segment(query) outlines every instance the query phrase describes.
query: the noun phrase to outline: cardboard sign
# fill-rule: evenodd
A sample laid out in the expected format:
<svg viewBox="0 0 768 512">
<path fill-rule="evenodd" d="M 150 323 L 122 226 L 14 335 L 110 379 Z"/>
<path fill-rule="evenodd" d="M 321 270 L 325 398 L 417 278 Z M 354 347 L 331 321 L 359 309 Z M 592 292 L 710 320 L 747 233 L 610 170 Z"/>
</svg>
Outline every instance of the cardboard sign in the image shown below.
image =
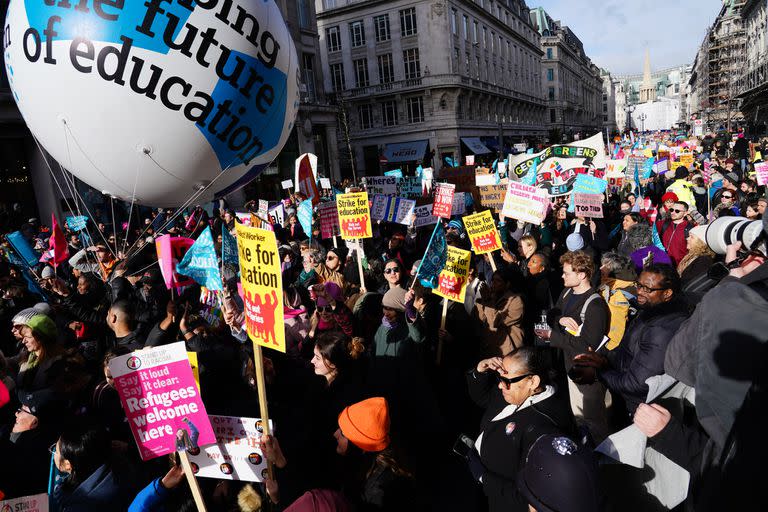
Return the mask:
<svg viewBox="0 0 768 512">
<path fill-rule="evenodd" d="M 627 166 L 627 160 L 622 158 L 622 159 L 607 160 L 605 171 L 606 175 L 615 175 L 620 173 L 624 173 Z"/>
<path fill-rule="evenodd" d="M 758 185 L 768 185 L 768 162 L 763 162 L 759 163 L 755 163 L 754 166 Z"/>
<path fill-rule="evenodd" d="M 475 182 L 478 188 L 479 187 L 493 186 L 497 184 L 498 176 L 497 174 L 477 173 L 475 178 Z"/>
<path fill-rule="evenodd" d="M 429 225 L 435 225 L 438 221 L 438 217 L 432 214 L 433 204 L 419 206 L 414 209 L 414 221 L 413 226 L 416 228 Z"/>
<path fill-rule="evenodd" d="M 666 173 L 669 169 L 669 160 L 667 159 L 661 159 L 663 160 L 659 160 L 656 164 L 656 169 L 655 169 L 657 174 L 662 174 Z"/>
<path fill-rule="evenodd" d="M 624 179 L 624 175 L 618 176 L 608 177 L 608 185 L 611 191 L 615 192 L 623 187 Z"/>
<path fill-rule="evenodd" d="M 438 183 L 435 188 L 435 193 L 432 214 L 436 216 L 449 219 L 451 215 L 453 204 L 453 197 L 455 192 L 456 186 L 448 183 Z"/>
<path fill-rule="evenodd" d="M 236 216 L 240 223 L 245 225 L 247 226 L 251 226 L 252 221 L 251 214 L 249 213 L 240 212 L 236 212 Z"/>
<path fill-rule="evenodd" d="M 167 345 L 140 350 L 112 359 L 109 365 L 120 400 L 143 461 L 181 450 L 193 452 L 203 446 L 214 442 L 215 438 L 191 368 L 184 341 Z"/>
<path fill-rule="evenodd" d="M 405 177 L 399 180 L 397 188 L 397 194 L 398 196 L 410 199 L 417 199 L 423 197 L 423 181 L 421 177 L 415 177 L 411 176 L 409 177 Z"/>
<path fill-rule="evenodd" d="M 590 218 L 602 218 L 604 217 L 602 208 L 603 198 L 602 194 L 574 193 L 574 201 L 575 213 L 576 215 Z"/>
<path fill-rule="evenodd" d="M 463 303 L 464 301 L 468 279 L 468 274 L 471 256 L 471 252 L 450 246 L 448 246 L 447 257 L 446 263 L 439 275 L 438 280 L 438 287 L 433 290 L 433 293 L 437 295 L 453 301 Z"/>
<path fill-rule="evenodd" d="M 372 231 L 368 198 L 367 192 L 357 192 L 337 195 L 338 218 L 340 227 L 341 235 L 344 240 L 369 238 L 372 237 Z"/>
<path fill-rule="evenodd" d="M 467 166 L 471 166 L 475 165 L 475 155 L 468 155 L 466 156 L 465 157 L 465 162 Z"/>
<path fill-rule="evenodd" d="M 693 153 L 688 152 L 683 153 L 679 154 L 679 161 L 677 164 L 673 164 L 673 169 L 676 170 L 680 166 L 685 166 L 688 170 L 692 170 L 694 159 Z"/>
<path fill-rule="evenodd" d="M 319 205 L 317 209 L 320 219 L 321 238 L 326 239 L 331 238 L 340 234 L 340 228 L 336 203 L 325 202 Z"/>
<path fill-rule="evenodd" d="M 371 211 L 371 216 L 373 219 L 406 225 L 410 225 L 413 220 L 413 214 L 416 203 L 415 201 L 399 197 L 391 197 L 379 195 L 373 196 L 373 203 Z"/>
<path fill-rule="evenodd" d="M 285 180 L 281 182 L 282 189 L 286 190 L 289 189 L 293 188 L 293 186 L 294 184 L 292 180 Z"/>
<path fill-rule="evenodd" d="M 262 482 L 267 475 L 267 462 L 260 448 L 260 443 L 263 431 L 262 420 L 255 418 L 246 418 L 211 415 L 209 419 L 215 433 L 215 443 L 207 446 L 194 455 L 190 454 L 189 458 L 194 474 L 198 477 L 257 482 Z M 274 432 L 270 421 L 270 432 Z"/>
<path fill-rule="evenodd" d="M 538 225 L 541 223 L 546 213 L 546 206 L 548 202 L 546 190 L 512 181 L 507 184 L 508 186 L 502 212 L 503 216 Z"/>
<path fill-rule="evenodd" d="M 498 184 L 496 185 L 479 187 L 480 199 L 480 204 L 485 207 L 490 208 L 496 211 L 500 211 L 503 207 L 507 189 L 507 184 Z"/>
<path fill-rule="evenodd" d="M 268 214 L 274 218 L 274 222 L 284 227 L 286 214 L 284 205 L 281 203 L 269 210 Z"/>
<path fill-rule="evenodd" d="M 584 174 L 579 174 L 572 188 L 574 193 L 593 194 L 603 194 L 607 187 L 607 181 L 603 179 L 598 178 Z M 575 211 L 574 206 L 573 197 L 570 198 L 568 211 L 572 213 Z"/>
<path fill-rule="evenodd" d="M 331 190 L 332 188 L 331 184 L 330 179 L 326 178 L 320 178 L 319 180 L 321 188 L 325 190 Z"/>
<path fill-rule="evenodd" d="M 501 249 L 501 242 L 499 233 L 490 210 L 485 211 L 472 215 L 463 217 L 463 220 L 466 230 L 471 242 L 473 250 L 476 254 L 483 254 L 492 252 Z"/>
<path fill-rule="evenodd" d="M 274 233 L 256 228 L 237 225 L 237 240 L 247 334 L 253 343 L 282 352 L 286 352 L 284 320 L 281 262 Z"/>
<path fill-rule="evenodd" d="M 397 190 L 398 178 L 393 176 L 373 176 L 364 178 L 365 186 L 367 192 L 372 195 L 376 194 L 392 196 L 397 195 Z"/>
<path fill-rule="evenodd" d="M 263 218 L 266 218 L 268 214 L 269 208 L 269 202 L 266 200 L 259 199 L 258 202 L 258 215 Z"/>
</svg>

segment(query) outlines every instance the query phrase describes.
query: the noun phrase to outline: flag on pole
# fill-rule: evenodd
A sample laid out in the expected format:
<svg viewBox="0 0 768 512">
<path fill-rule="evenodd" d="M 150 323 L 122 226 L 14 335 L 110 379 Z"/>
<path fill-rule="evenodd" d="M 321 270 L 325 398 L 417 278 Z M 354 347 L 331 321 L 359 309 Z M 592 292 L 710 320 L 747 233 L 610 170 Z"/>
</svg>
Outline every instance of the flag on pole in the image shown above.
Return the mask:
<svg viewBox="0 0 768 512">
<path fill-rule="evenodd" d="M 444 229 L 442 223 L 438 221 L 435 226 L 433 232 L 421 263 L 417 271 L 416 278 L 420 280 L 421 284 L 427 287 L 434 289 L 438 286 L 438 277 L 444 266 L 447 260 L 447 242 Z"/>
<path fill-rule="evenodd" d="M 210 290 L 222 290 L 222 282 L 210 226 L 208 226 L 202 232 L 194 243 L 187 251 L 182 260 L 176 265 L 176 273 L 191 277 L 194 281 Z"/>
<path fill-rule="evenodd" d="M 39 262 L 47 263 L 51 263 L 54 267 L 55 270 L 60 263 L 67 261 L 69 257 L 68 245 L 63 232 L 58 224 L 54 214 L 52 214 L 52 232 L 48 242 L 48 250 L 44 252 Z"/>
<path fill-rule="evenodd" d="M 231 264 L 239 267 L 239 258 L 237 250 L 237 244 L 236 240 L 229 231 L 224 223 L 222 226 L 222 260 L 224 264 Z"/>
</svg>

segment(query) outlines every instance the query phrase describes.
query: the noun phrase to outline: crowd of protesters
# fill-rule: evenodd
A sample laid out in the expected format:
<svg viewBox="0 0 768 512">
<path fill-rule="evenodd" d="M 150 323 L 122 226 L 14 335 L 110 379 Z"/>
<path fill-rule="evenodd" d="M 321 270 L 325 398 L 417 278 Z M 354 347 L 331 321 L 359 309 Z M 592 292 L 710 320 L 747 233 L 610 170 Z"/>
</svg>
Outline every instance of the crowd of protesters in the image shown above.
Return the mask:
<svg viewBox="0 0 768 512">
<path fill-rule="evenodd" d="M 298 193 L 286 200 L 285 224 L 272 220 L 282 265 L 286 352 L 265 351 L 268 403 L 276 434 L 262 437 L 261 449 L 276 471 L 263 484 L 198 478 L 208 510 L 238 511 L 453 510 L 527 511 L 665 510 L 666 503 L 652 483 L 666 475 L 618 462 L 594 450 L 611 435 L 633 425 L 652 451 L 680 469 L 689 479 L 665 480 L 686 498 L 678 510 L 766 510 L 758 469 L 764 460 L 766 347 L 768 328 L 768 271 L 764 241 L 745 251 L 738 242 L 717 256 L 706 242 L 706 224 L 724 215 L 762 220 L 768 199 L 751 174 L 755 168 L 736 146 L 722 148 L 709 138 L 691 168 L 675 166 L 667 173 L 608 193 L 604 219 L 573 218 L 565 198 L 555 198 L 541 226 L 498 218 L 504 250 L 472 259 L 465 304 L 449 301 L 444 328 L 440 326 L 444 301 L 415 278 L 433 229 L 374 222 L 374 236 L 364 242 L 362 283 L 355 252 L 341 240 L 321 239 L 317 217 L 310 238 L 297 220 L 296 207 L 305 197 Z M 221 316 L 210 322 L 196 284 L 172 296 L 161 274 L 152 237 L 165 233 L 194 238 L 210 225 L 220 255 L 222 229 L 235 233 L 236 212 L 223 205 L 210 216 L 200 207 L 174 219 L 173 212 L 151 212 L 135 230 L 91 224 L 87 234 L 67 231 L 69 262 L 26 269 L 11 255 L 0 264 L 0 491 L 8 498 L 49 492 L 52 511 L 194 511 L 194 500 L 176 457 L 141 462 L 108 367 L 109 360 L 136 350 L 184 340 L 189 351 L 198 352 L 201 395 L 209 414 L 256 417 L 259 409 L 252 347 L 246 335 L 236 268 L 224 273 Z M 695 400 L 667 396 L 649 400 L 649 378 L 664 375 L 695 391 Z M 14 226 L 33 247 L 44 250 L 52 229 L 32 219 Z M 470 248 L 460 217 L 445 222 L 447 244 Z M 257 212 L 255 203 L 240 208 Z"/>
</svg>

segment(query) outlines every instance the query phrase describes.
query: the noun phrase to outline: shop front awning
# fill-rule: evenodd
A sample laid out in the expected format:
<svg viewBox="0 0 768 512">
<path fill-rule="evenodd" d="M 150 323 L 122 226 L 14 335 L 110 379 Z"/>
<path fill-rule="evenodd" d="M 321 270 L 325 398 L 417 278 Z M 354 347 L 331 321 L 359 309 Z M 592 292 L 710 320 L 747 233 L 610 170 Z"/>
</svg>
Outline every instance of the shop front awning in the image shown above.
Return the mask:
<svg viewBox="0 0 768 512">
<path fill-rule="evenodd" d="M 486 147 L 480 139 L 479 137 L 462 137 L 461 140 L 473 154 L 477 155 L 491 153 L 491 150 Z"/>
<path fill-rule="evenodd" d="M 401 162 L 420 161 L 424 158 L 429 141 L 427 140 L 418 140 L 414 141 L 397 143 L 391 143 L 386 145 L 383 155 L 385 156 L 389 163 Z"/>
</svg>

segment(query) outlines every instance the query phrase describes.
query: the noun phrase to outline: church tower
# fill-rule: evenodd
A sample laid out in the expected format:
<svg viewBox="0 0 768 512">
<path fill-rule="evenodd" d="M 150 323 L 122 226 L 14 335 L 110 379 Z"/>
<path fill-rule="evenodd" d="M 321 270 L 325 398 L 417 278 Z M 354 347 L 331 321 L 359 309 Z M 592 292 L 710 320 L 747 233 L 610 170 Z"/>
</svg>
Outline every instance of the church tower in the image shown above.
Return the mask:
<svg viewBox="0 0 768 512">
<path fill-rule="evenodd" d="M 640 103 L 652 102 L 656 100 L 656 89 L 651 76 L 650 54 L 648 49 L 646 49 L 644 68 L 643 82 L 640 87 Z"/>
</svg>

